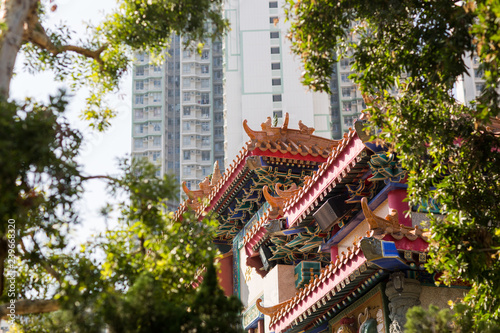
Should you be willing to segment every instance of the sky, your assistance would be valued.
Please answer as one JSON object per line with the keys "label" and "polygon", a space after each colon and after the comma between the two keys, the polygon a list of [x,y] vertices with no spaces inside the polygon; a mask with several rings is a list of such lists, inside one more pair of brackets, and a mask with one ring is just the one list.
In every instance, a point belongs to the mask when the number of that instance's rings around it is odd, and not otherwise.
{"label": "sky", "polygon": [[[72,125],[84,133],[84,147],[80,159],[85,175],[118,174],[116,158],[130,156],[131,140],[131,77],[127,74],[123,79],[117,92],[109,96],[110,104],[118,113],[111,126],[105,133],[100,133],[89,128],[87,124],[78,117],[84,107],[85,91],[76,91],[71,99],[66,114]],[[117,6],[116,0],[56,0],[51,3],[57,5],[56,11],[48,15],[48,23],[52,25],[64,22],[74,30],[81,37],[85,32],[86,21],[96,24],[100,21]],[[18,57],[15,70],[16,74],[11,84],[11,98],[22,99],[29,96],[45,102],[50,94],[55,94],[59,88],[63,88],[66,84],[59,82],[55,82],[51,73],[42,73],[35,75],[30,75],[23,67],[23,57]],[[113,200],[106,193],[104,184],[97,180],[88,182],[83,200],[79,206],[83,223],[82,227],[75,234],[76,240],[83,241],[98,231],[104,230],[104,220],[98,213],[99,209],[108,201]]]}

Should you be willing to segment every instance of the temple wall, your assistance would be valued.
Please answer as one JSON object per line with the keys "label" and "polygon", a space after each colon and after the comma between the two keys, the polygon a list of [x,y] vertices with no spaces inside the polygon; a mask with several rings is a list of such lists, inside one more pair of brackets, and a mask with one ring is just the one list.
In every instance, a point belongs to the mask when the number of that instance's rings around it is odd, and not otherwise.
{"label": "temple wall", "polygon": [[429,305],[432,304],[440,308],[449,308],[448,301],[456,302],[458,299],[463,298],[467,291],[466,289],[458,288],[440,287],[422,286],[422,290],[420,298],[421,304],[424,309],[428,309]]}

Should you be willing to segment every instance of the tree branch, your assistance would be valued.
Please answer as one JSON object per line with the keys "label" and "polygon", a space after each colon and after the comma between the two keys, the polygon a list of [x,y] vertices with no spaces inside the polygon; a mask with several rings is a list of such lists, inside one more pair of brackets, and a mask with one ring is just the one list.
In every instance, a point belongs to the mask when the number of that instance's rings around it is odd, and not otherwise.
{"label": "tree branch", "polygon": [[31,234],[31,238],[34,244],[34,246],[38,253],[38,257],[37,260],[39,264],[41,264],[44,269],[53,277],[59,282],[61,282],[61,275],[51,266],[43,255],[40,247],[33,236]]}
{"label": "tree branch", "polygon": [[103,51],[107,48],[109,44],[105,44],[95,50],[73,45],[66,45],[56,46],[50,39],[40,22],[38,15],[35,13],[27,19],[23,36],[23,40],[33,43],[39,47],[48,51],[54,55],[70,51],[80,54],[88,58],[91,58],[98,62],[102,70],[104,63],[100,56]]}
{"label": "tree branch", "polygon": [[118,182],[120,180],[118,179],[110,176],[104,175],[95,175],[93,176],[80,176],[82,180],[87,180],[100,179],[104,179],[109,180],[114,182]]}
{"label": "tree branch", "polygon": [[0,305],[0,319],[6,319],[7,315],[11,313],[11,309],[13,308],[12,304],[16,305],[15,306],[15,315],[18,316],[18,315],[35,314],[53,312],[59,310],[60,307],[58,302],[55,300],[18,300],[14,303],[9,303]]}

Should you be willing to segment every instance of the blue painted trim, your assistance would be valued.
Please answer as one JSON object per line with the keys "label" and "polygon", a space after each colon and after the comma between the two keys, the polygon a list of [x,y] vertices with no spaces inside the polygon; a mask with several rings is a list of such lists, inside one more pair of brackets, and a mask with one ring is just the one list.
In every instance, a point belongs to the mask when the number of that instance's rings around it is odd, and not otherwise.
{"label": "blue painted trim", "polygon": [[249,329],[258,327],[258,321],[264,319],[264,315],[262,314],[257,317],[249,324],[245,327],[244,326],[244,330],[248,330]]}
{"label": "blue painted trim", "polygon": [[[324,244],[322,245],[320,249],[322,252],[326,252],[330,250],[330,247],[335,246],[339,243],[353,230],[366,218],[363,213],[362,210],[353,218],[342,228]],[[373,210],[383,203],[387,198],[389,192],[395,189],[395,187],[391,185],[396,183],[391,183],[383,188],[369,203],[368,206]]]}

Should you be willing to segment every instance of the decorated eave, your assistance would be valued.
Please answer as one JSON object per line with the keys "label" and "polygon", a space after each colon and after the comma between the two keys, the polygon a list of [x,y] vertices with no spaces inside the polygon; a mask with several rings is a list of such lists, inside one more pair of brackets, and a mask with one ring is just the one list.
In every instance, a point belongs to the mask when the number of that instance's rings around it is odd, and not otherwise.
{"label": "decorated eave", "polygon": [[[357,203],[365,196],[372,198],[378,185],[370,183],[366,179],[370,173],[369,160],[370,162],[371,151],[367,149],[354,130],[350,129],[330,153],[325,162],[319,165],[318,169],[309,176],[304,177],[304,181],[302,186],[293,185],[287,188],[282,184],[276,182],[272,195],[268,186],[263,188],[264,197],[271,207],[270,211],[263,216],[246,230],[243,240],[248,256],[256,255],[260,246],[269,240],[280,243],[272,248],[274,256],[270,260],[275,260],[284,256],[291,261],[300,258],[302,253],[309,252],[321,245],[333,234],[333,230],[325,232],[313,221],[315,211],[329,199],[338,195],[347,194],[346,198],[351,207],[348,211],[337,223],[340,227],[362,208]],[[288,224],[278,235],[286,238],[286,242],[272,235],[277,233],[270,232],[269,224],[272,220],[286,218]],[[330,260],[320,256],[316,260]]]}
{"label": "decorated eave", "polygon": [[188,198],[179,208],[175,215],[179,219],[189,206],[201,216],[205,211],[212,211],[218,213],[221,224],[219,231],[219,241],[226,240],[228,244],[244,225],[266,201],[263,192],[264,185],[268,187],[268,194],[276,195],[276,183],[282,184],[284,189],[277,189],[283,193],[286,189],[301,186],[321,163],[325,162],[339,142],[312,135],[314,129],[306,126],[299,121],[299,129],[288,129],[288,115],[287,113],[282,127],[272,127],[270,118],[261,125],[263,131],[255,131],[249,128],[246,121],[243,125],[250,139],[230,165],[224,174],[218,177],[217,181],[207,179],[200,183],[200,190],[194,191],[184,188]]}
{"label": "decorated eave", "polygon": [[[362,295],[393,269],[403,269],[424,270],[424,265],[427,259],[426,252],[428,235],[424,233],[417,227],[409,227],[399,224],[397,214],[394,210],[384,218],[378,216],[371,211],[367,204],[366,199],[362,199],[363,212],[365,216],[365,222],[369,227],[366,237],[354,241],[352,245],[335,258],[332,258],[332,262],[326,267],[292,298],[282,303],[269,307],[264,307],[259,300],[257,306],[262,313],[271,317],[270,324],[271,331],[282,332],[298,332],[322,325],[329,319],[339,313],[346,307]],[[413,242],[414,246],[408,247],[408,242]]]}

